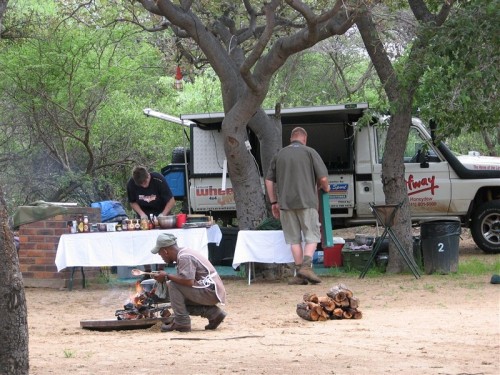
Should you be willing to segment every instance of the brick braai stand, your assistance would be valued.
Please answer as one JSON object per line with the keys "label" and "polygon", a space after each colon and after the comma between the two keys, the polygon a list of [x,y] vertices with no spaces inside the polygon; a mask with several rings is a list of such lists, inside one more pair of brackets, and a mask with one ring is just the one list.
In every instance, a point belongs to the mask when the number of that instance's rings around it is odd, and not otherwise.
{"label": "brick braai stand", "polygon": [[[87,207],[67,207],[67,213],[32,223],[21,225],[18,232],[20,242],[19,257],[20,270],[21,270],[25,287],[66,288],[68,287],[72,269],[67,268],[58,273],[55,263],[55,259],[58,243],[61,235],[68,233],[67,222],[71,220],[75,220],[79,215],[88,215],[90,223],[96,223],[101,221],[101,214],[100,209]],[[74,277],[73,288],[82,288],[82,274],[81,269],[79,266],[74,273]],[[99,275],[99,268],[85,268],[85,277],[87,281],[94,279]],[[77,235],[86,235],[84,234],[74,234]]]}

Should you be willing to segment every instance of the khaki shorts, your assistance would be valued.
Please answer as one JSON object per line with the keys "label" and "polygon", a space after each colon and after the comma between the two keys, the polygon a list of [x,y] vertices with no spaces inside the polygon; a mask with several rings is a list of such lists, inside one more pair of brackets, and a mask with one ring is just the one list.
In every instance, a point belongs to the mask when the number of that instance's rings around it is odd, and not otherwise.
{"label": "khaki shorts", "polygon": [[290,210],[280,210],[280,218],[284,234],[285,240],[287,244],[299,244],[303,242],[308,243],[319,243],[321,240],[321,225],[319,221],[319,215],[317,210],[312,208],[306,208],[308,209]]}

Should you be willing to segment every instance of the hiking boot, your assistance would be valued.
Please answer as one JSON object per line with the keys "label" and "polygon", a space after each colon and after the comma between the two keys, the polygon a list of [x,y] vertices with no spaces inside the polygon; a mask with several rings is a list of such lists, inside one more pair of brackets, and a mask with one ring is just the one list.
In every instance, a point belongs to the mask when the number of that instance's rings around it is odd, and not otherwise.
{"label": "hiking boot", "polygon": [[293,277],[288,280],[288,285],[307,285],[308,283],[308,281],[304,278],[298,275]]}
{"label": "hiking boot", "polygon": [[161,332],[170,332],[174,331],[185,332],[190,332],[191,330],[191,326],[189,325],[181,325],[174,322],[170,323],[172,324],[162,324],[161,328]]}
{"label": "hiking boot", "polygon": [[205,330],[215,330],[223,321],[227,315],[227,313],[223,311],[221,311],[214,319],[210,320],[209,319],[209,324],[205,326]]}
{"label": "hiking boot", "polygon": [[316,284],[321,283],[321,279],[314,273],[313,269],[309,266],[302,266],[297,273],[297,274],[313,284]]}

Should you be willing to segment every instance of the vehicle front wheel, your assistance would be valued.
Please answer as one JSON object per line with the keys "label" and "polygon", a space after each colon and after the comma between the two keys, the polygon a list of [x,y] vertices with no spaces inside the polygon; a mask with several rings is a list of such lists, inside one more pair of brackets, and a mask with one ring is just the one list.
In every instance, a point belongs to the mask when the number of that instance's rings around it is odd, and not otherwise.
{"label": "vehicle front wheel", "polygon": [[485,253],[498,254],[500,253],[500,200],[495,200],[484,203],[475,210],[472,216],[471,234],[478,247],[482,249]]}

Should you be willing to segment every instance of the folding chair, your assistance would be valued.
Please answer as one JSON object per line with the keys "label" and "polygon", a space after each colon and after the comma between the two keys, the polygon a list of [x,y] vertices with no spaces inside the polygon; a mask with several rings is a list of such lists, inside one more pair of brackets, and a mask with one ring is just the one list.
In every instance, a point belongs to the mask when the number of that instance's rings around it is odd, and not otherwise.
{"label": "folding chair", "polygon": [[369,204],[373,214],[379,224],[385,228],[383,233],[372,252],[369,259],[366,263],[364,268],[359,277],[363,279],[375,258],[383,241],[388,234],[395,244],[400,254],[403,258],[417,280],[421,276],[417,266],[414,261],[405,251],[401,243],[393,231],[392,228],[397,211],[401,207],[403,202],[398,204],[376,205],[371,203]]}

